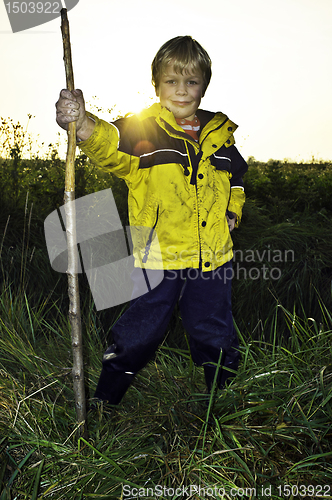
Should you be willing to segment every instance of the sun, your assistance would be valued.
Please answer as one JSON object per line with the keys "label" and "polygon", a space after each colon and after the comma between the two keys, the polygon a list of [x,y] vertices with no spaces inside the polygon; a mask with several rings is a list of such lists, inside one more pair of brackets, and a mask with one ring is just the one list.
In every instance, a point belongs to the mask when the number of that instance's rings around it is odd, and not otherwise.
{"label": "sun", "polygon": [[115,104],[109,108],[103,106],[97,96],[93,96],[92,99],[87,101],[87,110],[96,115],[100,118],[108,122],[113,121],[128,114],[139,114],[144,109],[159,101],[152,91],[150,93],[144,92],[137,92],[132,94],[118,95]]}
{"label": "sun", "polygon": [[130,114],[138,114],[144,109],[150,106],[156,102],[158,102],[158,98],[151,93],[150,94],[143,92],[137,92],[125,97],[123,100],[119,97],[117,105],[118,108],[123,115]]}

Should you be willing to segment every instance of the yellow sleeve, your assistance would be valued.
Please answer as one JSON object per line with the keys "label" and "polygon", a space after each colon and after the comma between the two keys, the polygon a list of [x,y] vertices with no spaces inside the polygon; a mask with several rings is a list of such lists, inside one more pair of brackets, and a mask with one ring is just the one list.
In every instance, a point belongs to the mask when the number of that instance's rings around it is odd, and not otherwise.
{"label": "yellow sleeve", "polygon": [[245,202],[245,194],[244,190],[240,187],[234,187],[232,188],[231,189],[231,193],[229,202],[228,207],[227,207],[229,211],[234,212],[237,216],[235,227],[238,227],[240,223],[242,216],[242,212],[243,206]]}
{"label": "yellow sleeve", "polygon": [[87,112],[88,116],[95,121],[95,127],[91,136],[86,140],[78,143],[79,148],[89,157],[91,161],[104,171],[109,171],[121,178],[128,179],[133,173],[137,171],[139,159],[126,153],[124,153],[118,150],[120,135],[118,128],[113,124],[105,121],[92,114]]}

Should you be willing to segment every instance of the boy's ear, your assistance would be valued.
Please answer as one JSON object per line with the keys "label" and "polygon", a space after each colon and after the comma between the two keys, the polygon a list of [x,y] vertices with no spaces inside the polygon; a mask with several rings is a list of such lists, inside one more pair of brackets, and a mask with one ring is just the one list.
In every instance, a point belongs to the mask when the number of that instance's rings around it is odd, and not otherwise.
{"label": "boy's ear", "polygon": [[157,97],[159,97],[159,88],[155,87],[155,92]]}

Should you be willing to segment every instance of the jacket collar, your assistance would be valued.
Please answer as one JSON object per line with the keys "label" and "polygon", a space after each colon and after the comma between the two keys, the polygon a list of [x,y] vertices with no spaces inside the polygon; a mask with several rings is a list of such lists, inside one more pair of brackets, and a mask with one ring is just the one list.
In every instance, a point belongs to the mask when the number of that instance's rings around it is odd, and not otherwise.
{"label": "jacket collar", "polygon": [[[238,127],[235,123],[228,119],[227,115],[221,112],[215,113],[199,109],[197,111],[197,115],[201,123],[201,129],[199,143],[202,143],[211,132],[216,132],[218,135],[218,141],[219,145],[225,143]],[[183,129],[178,125],[172,112],[165,107],[162,107],[160,103],[156,103],[141,112],[139,116],[141,120],[151,117],[155,117],[157,123],[172,136],[188,139],[188,135],[184,133]]]}

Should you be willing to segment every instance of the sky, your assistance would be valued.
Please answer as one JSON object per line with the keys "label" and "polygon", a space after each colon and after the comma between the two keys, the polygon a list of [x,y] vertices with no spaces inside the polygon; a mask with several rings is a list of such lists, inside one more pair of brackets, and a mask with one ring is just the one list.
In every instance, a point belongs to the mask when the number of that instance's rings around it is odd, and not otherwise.
{"label": "sky", "polygon": [[[82,89],[89,109],[96,113],[96,105],[106,111],[98,114],[109,121],[117,115],[134,111],[153,102],[154,92],[151,82],[151,62],[156,52],[164,42],[178,35],[191,35],[206,49],[212,60],[212,80],[200,107],[204,109],[223,112],[240,127],[235,134],[236,144],[245,159],[252,155],[261,162],[273,159],[299,161],[332,159],[332,28],[332,0],[166,0],[81,0],[68,14],[71,38],[75,86]],[[29,124],[29,130],[33,137],[46,144],[58,141],[60,130],[61,156],[65,154],[66,134],[55,123],[55,106],[60,90],[65,87],[65,76],[62,41],[59,18],[40,26],[12,34],[4,3],[0,3],[0,117],[9,117],[25,126],[31,113],[34,117]],[[111,115],[106,110],[114,108]]]}

